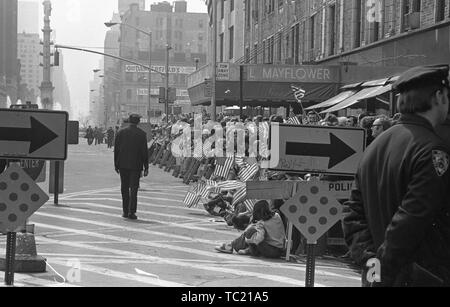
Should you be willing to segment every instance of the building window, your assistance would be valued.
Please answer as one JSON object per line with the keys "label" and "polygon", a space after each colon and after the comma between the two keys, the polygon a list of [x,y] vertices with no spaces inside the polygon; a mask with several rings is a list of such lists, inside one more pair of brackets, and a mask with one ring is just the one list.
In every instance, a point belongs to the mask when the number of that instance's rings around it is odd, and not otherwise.
{"label": "building window", "polygon": [[245,50],[245,63],[248,64],[250,60],[250,47],[246,47]]}
{"label": "building window", "polygon": [[405,32],[404,31],[409,28],[409,20],[407,17],[410,11],[410,5],[409,0],[402,0],[402,19],[402,23],[401,32]]}
{"label": "building window", "polygon": [[328,32],[328,36],[329,44],[328,42],[329,50],[328,55],[334,55],[335,51],[335,38],[336,24],[335,17],[336,11],[336,7],[337,6],[333,5],[329,7],[329,18],[328,16],[329,23]]}
{"label": "building window", "polygon": [[253,64],[258,64],[258,52],[259,54],[258,47],[258,43],[255,43],[254,46],[254,50],[251,56],[253,61]]}
{"label": "building window", "polygon": [[222,34],[224,33],[220,34],[219,38],[220,48],[219,46],[220,50],[220,62],[223,62],[224,58],[224,34]]}
{"label": "building window", "polygon": [[203,20],[199,20],[199,28],[203,28],[204,27],[204,23]]}
{"label": "building window", "polygon": [[310,22],[311,26],[310,31],[310,44],[311,48],[309,49],[314,49],[315,47],[315,25],[316,17],[315,15],[311,17]]}
{"label": "building window", "polygon": [[276,39],[277,45],[277,61],[280,62],[282,61],[282,35],[280,31],[277,35],[277,41]]}
{"label": "building window", "polygon": [[126,96],[127,94],[127,99],[128,101],[132,100],[132,91],[133,90],[129,89],[128,88],[127,92]]}
{"label": "building window", "polygon": [[246,0],[245,2],[246,18],[246,28],[249,29],[251,24],[251,0]]}
{"label": "building window", "polygon": [[198,39],[199,41],[203,41],[204,38],[203,33],[199,33],[198,35]]}
{"label": "building window", "polygon": [[361,39],[362,19],[362,11],[361,13],[362,7],[362,2],[361,0],[357,0],[356,2],[355,13],[354,20],[355,18],[354,29],[354,48],[357,48],[361,46]]}
{"label": "building window", "polygon": [[234,10],[234,0],[230,0],[230,12],[233,12]]}
{"label": "building window", "polygon": [[265,39],[263,42],[262,50],[263,48],[262,53],[263,64],[267,63],[266,62],[266,52],[267,54],[266,50],[267,46],[266,41]]}
{"label": "building window", "polygon": [[413,12],[421,12],[421,2],[423,1],[419,0],[413,0],[412,9]]}
{"label": "building window", "polygon": [[229,45],[229,58],[230,60],[234,58],[234,26],[233,26],[229,28],[229,36],[230,40]]}
{"label": "building window", "polygon": [[221,19],[224,19],[225,11],[224,13],[225,9],[225,0],[221,0]]}
{"label": "building window", "polygon": [[436,18],[436,22],[439,22],[444,20],[445,18],[445,6],[446,8],[445,0],[436,0],[436,8],[435,12]]}

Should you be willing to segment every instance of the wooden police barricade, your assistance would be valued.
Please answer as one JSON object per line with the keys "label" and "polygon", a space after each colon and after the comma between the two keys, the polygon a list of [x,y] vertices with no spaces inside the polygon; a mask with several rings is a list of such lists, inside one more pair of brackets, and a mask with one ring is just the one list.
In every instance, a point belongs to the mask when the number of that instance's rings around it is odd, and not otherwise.
{"label": "wooden police barricade", "polygon": [[161,161],[162,158],[165,151],[165,145],[162,145],[155,159],[154,164],[154,165],[158,165]]}
{"label": "wooden police barricade", "polygon": [[168,160],[169,159],[170,151],[166,149],[167,150],[165,150],[160,162],[159,168],[161,169],[165,167]]}

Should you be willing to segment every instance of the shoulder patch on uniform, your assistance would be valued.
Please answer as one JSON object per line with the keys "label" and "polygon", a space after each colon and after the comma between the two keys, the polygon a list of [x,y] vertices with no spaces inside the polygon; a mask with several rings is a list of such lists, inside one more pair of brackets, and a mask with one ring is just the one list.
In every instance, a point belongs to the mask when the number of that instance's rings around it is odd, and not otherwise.
{"label": "shoulder patch on uniform", "polygon": [[433,164],[438,176],[443,176],[447,171],[449,167],[450,161],[449,155],[445,152],[440,150],[433,150],[432,153]]}

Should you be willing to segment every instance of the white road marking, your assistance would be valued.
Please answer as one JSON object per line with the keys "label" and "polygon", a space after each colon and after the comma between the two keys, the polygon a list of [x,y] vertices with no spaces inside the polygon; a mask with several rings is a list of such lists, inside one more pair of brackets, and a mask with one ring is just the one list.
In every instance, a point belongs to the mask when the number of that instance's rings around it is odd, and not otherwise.
{"label": "white road marking", "polygon": [[[112,270],[101,267],[91,265],[83,263],[81,267],[81,272],[86,271],[92,273],[103,275],[116,278],[129,280],[143,283],[155,286],[164,287],[191,287],[184,284],[163,280],[149,277]],[[54,259],[53,263],[63,266],[67,266],[67,261],[60,261]]]}
{"label": "white road marking", "polygon": [[[148,203],[138,202],[138,205],[150,205],[153,207],[169,209],[178,209],[195,212],[200,212],[204,213],[207,212],[203,209],[195,208],[188,208],[184,206],[178,206],[180,207],[174,206],[161,205],[150,203]],[[67,201],[74,202],[79,201],[83,202],[88,201],[110,201],[122,203],[122,199],[108,198],[74,198],[72,199],[67,199]]]}
{"label": "white road marking", "polygon": [[[296,286],[302,286],[303,281],[285,277],[260,273],[233,269],[220,267],[215,267],[202,264],[197,264],[171,260],[161,258],[138,253],[119,250],[108,248],[102,248],[84,244],[54,240],[46,238],[41,239],[49,242],[53,242],[56,244],[74,247],[83,249],[101,251],[130,257],[138,257],[150,261],[157,264],[165,264],[188,268],[192,268],[198,270],[209,271],[222,273],[227,273],[232,275],[249,277],[253,277]],[[63,229],[70,232],[70,228],[59,227],[51,225],[39,224],[40,227],[43,227],[57,229]],[[103,236],[95,233],[87,233],[95,237],[101,237]],[[78,230],[73,229],[72,231],[77,232]],[[322,286],[324,285],[316,284],[318,286]]]}
{"label": "white road marking", "polygon": [[[133,239],[129,239],[105,234],[96,234],[82,230],[77,230],[73,230],[81,235],[94,236],[98,238],[127,243],[144,246],[148,246],[160,249],[165,249],[178,251],[205,257],[218,258],[226,260],[230,260],[235,255],[218,254],[220,253],[203,251],[196,249],[171,245]],[[265,261],[254,259],[250,259],[241,257],[241,263],[259,263],[264,266],[268,266],[272,268],[287,268],[300,271],[305,272],[305,268],[279,264],[280,263],[272,263]],[[37,212],[36,214],[43,216],[88,224],[112,227],[115,225],[84,219],[72,218],[49,214],[45,214]],[[331,277],[338,277],[342,278],[355,279],[355,277],[347,276],[321,270],[316,270],[316,274]],[[132,229],[136,232],[148,234],[154,234],[154,232],[143,229]],[[70,228],[58,227],[54,226],[49,228],[58,230],[66,229],[70,232]],[[163,233],[162,236],[171,237],[180,237],[187,238],[189,237],[177,236]],[[194,242],[201,239],[190,239]],[[35,223],[36,225],[40,225],[40,223]],[[118,228],[124,228],[119,226]],[[130,228],[126,229],[130,231]]]}
{"label": "white road marking", "polygon": [[[166,221],[158,220],[152,218],[151,221],[161,224],[168,225],[173,227],[194,230],[213,232],[219,234],[223,234],[229,236],[237,236],[239,233],[223,230],[216,230],[211,228],[192,226],[188,224],[180,223],[183,221],[170,222]],[[169,217],[170,218],[184,218],[184,220],[201,222],[205,220],[200,219],[185,217],[177,215],[164,214],[152,211],[144,210],[140,210],[139,213],[144,214]],[[119,214],[111,214],[104,212],[95,211],[87,209],[79,208],[64,208],[64,210],[69,211],[75,211],[98,214],[108,216],[119,218]],[[94,203],[82,203],[92,207],[108,209],[113,211],[122,212],[122,209],[111,206],[98,204]],[[76,204],[68,203],[71,205],[80,205],[80,203],[74,203]],[[39,212],[43,214],[43,211]],[[111,223],[107,225],[112,225]]]}

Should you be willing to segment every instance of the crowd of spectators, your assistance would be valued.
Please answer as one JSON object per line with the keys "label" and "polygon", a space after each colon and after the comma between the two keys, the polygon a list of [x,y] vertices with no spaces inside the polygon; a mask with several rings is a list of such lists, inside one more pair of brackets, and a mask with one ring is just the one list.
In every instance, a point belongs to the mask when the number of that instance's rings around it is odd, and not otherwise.
{"label": "crowd of spectators", "polygon": [[[219,177],[213,174],[218,164],[218,159],[203,157],[202,159],[174,157],[171,153],[172,142],[184,132],[175,128],[181,123],[189,125],[194,132],[194,114],[182,114],[176,116],[172,116],[163,124],[154,126],[152,132],[152,143],[150,147],[151,164],[158,165],[168,171],[173,171],[173,175],[192,187],[203,183],[234,182],[242,180],[240,174],[243,169],[243,165],[235,162],[225,177]],[[366,143],[367,147],[374,139],[393,125],[399,119],[398,114],[392,118],[382,115],[378,116],[366,113],[357,116],[339,117],[333,114],[329,114],[324,117],[315,112],[311,112],[304,116],[294,116],[287,118],[277,115],[248,117],[228,116],[224,114],[218,114],[217,121],[223,127],[225,132],[228,123],[246,123],[253,122],[259,127],[264,123],[298,124],[307,125],[349,128],[362,128],[366,130]],[[202,205],[207,212],[213,216],[220,217],[229,225],[248,234],[237,239],[241,244],[240,253],[256,255],[257,248],[254,244],[248,245],[249,242],[255,242],[252,238],[255,232],[248,233],[249,228],[264,224],[255,220],[253,210],[258,202],[266,200],[257,200],[250,206],[245,201],[245,197],[236,202],[236,196],[240,193],[239,188],[231,189],[219,189],[215,188],[204,196]],[[274,172],[261,168],[249,180],[256,181],[285,180],[307,181],[312,180],[329,180],[328,176],[313,174],[304,174],[284,172]],[[288,199],[268,200],[270,216],[280,216],[286,229],[288,223],[287,219],[279,209]],[[215,134],[210,125],[211,117],[203,111],[202,118],[202,137],[203,141]],[[304,243],[301,234],[294,228],[292,243],[291,254],[304,251]],[[232,252],[231,246],[237,245],[236,242],[222,245],[216,249],[223,252]],[[262,157],[258,156],[252,163],[248,158],[245,165],[261,162]],[[246,143],[247,150],[249,138],[247,132]],[[338,256],[345,257],[346,250]],[[344,179],[353,181],[353,177]],[[261,230],[257,236],[261,239]]]}

